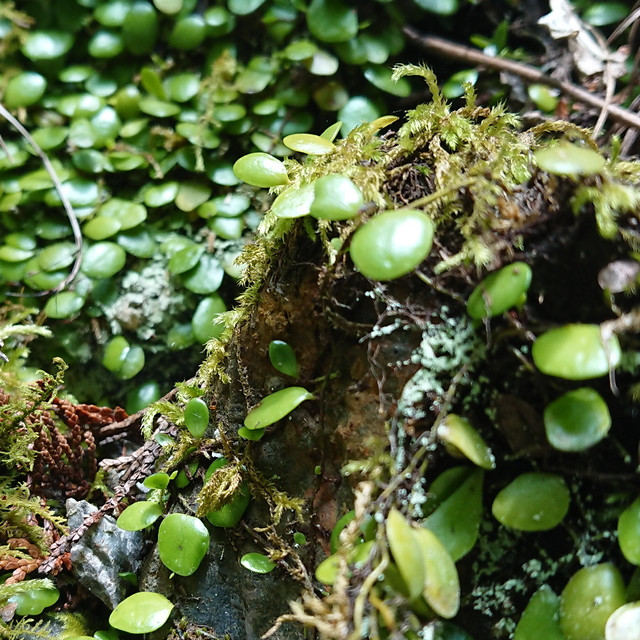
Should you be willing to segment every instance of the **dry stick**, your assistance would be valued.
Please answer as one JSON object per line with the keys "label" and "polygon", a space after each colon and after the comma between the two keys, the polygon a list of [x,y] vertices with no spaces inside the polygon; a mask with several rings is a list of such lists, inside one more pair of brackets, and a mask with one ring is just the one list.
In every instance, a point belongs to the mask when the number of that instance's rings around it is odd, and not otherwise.
{"label": "dry stick", "polygon": [[603,99],[574,84],[549,77],[533,66],[498,57],[492,57],[472,48],[457,44],[438,37],[422,35],[410,26],[406,26],[402,29],[409,39],[426,50],[444,57],[449,57],[473,64],[481,65],[517,75],[527,82],[544,84],[556,88],[575,99],[594,107],[607,112],[612,119],[629,127],[640,131],[640,115],[633,113],[622,107],[609,104]]}
{"label": "dry stick", "polygon": [[[81,264],[82,240],[82,236],[80,228],[72,206],[64,192],[60,181],[48,157],[21,123],[0,103],[0,115],[4,117],[27,141],[40,158],[58,193],[72,228],[76,250],[76,257],[72,268],[69,274],[61,283],[51,290],[37,293],[31,293],[32,296],[40,296],[45,295],[63,290],[74,279],[78,272]],[[6,293],[6,295],[20,295],[22,294]]]}

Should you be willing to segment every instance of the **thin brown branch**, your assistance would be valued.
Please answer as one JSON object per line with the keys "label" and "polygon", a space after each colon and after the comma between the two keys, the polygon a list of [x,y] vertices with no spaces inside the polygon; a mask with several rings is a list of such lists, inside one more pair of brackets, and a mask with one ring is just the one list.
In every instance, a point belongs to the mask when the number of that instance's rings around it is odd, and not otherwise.
{"label": "thin brown branch", "polygon": [[606,100],[572,83],[566,82],[552,78],[530,65],[498,57],[491,57],[475,49],[433,36],[422,35],[410,26],[404,26],[403,31],[411,41],[428,51],[443,57],[452,58],[474,65],[478,65],[515,74],[526,82],[544,84],[558,89],[563,93],[592,107],[606,111],[609,117],[617,122],[640,131],[640,115],[633,113],[626,109],[617,105],[607,104]]}

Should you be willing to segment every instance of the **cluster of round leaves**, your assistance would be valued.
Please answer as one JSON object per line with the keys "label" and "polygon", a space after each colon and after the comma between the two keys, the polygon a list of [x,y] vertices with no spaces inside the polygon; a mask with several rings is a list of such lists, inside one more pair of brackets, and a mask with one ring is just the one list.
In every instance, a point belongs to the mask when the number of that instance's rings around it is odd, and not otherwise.
{"label": "cluster of round leaves", "polygon": [[[242,151],[258,150],[279,156],[290,153],[281,138],[312,129],[315,117],[326,118],[326,112],[338,113],[344,130],[379,116],[386,97],[405,96],[411,91],[407,82],[391,83],[389,61],[404,49],[403,23],[456,12],[459,2],[417,1],[403,12],[382,0],[357,9],[340,0],[313,0],[305,9],[294,3],[222,0],[203,9],[193,0],[67,0],[63,6],[28,2],[24,8],[35,20],[26,32],[22,21],[0,20],[0,36],[10,42],[0,100],[22,120],[50,159],[82,227],[83,253],[81,273],[71,288],[46,301],[45,310],[50,319],[76,319],[89,340],[90,318],[105,319],[100,326],[106,338],[124,331],[129,342],[148,351],[185,349],[217,336],[210,321],[223,305],[217,293],[224,279],[240,275],[233,263],[241,237],[256,226],[259,211],[230,169]],[[29,146],[18,135],[5,137],[6,149],[0,150],[0,224],[4,239],[0,251],[0,285],[33,293],[54,289],[67,275],[76,256],[71,227],[61,211],[59,194]],[[179,309],[169,305],[159,320],[144,316],[131,322],[113,311],[126,290],[122,285],[127,275],[157,261],[170,273],[162,294],[180,299]],[[71,336],[76,325],[64,325],[56,332],[69,362],[79,357]],[[118,378],[130,376],[136,367],[109,367]],[[155,336],[148,345],[146,334]]]}

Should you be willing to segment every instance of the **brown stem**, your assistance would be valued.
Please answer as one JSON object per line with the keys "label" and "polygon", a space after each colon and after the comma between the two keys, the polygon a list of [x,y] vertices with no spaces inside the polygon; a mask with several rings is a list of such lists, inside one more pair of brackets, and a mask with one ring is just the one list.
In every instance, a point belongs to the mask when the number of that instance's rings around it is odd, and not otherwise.
{"label": "brown stem", "polygon": [[406,26],[402,29],[410,40],[426,50],[441,56],[457,59],[470,64],[479,65],[514,74],[522,78],[525,82],[544,84],[558,89],[565,94],[588,105],[604,111],[614,120],[627,126],[640,130],[640,115],[635,114],[617,105],[607,104],[606,100],[574,84],[549,77],[538,69],[530,65],[503,58],[489,56],[478,50],[434,36],[421,35],[412,26]]}

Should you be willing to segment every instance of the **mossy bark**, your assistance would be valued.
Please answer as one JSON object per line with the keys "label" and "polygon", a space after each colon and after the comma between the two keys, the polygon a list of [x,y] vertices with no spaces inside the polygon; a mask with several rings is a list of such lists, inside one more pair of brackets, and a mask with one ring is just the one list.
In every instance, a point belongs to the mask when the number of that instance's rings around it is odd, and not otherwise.
{"label": "mossy bark", "polygon": [[[439,224],[434,250],[417,271],[388,283],[369,282],[355,270],[346,252],[330,262],[320,242],[311,240],[304,221],[297,221],[272,253],[253,300],[234,329],[221,364],[225,375],[213,377],[205,396],[216,405],[214,421],[250,480],[256,473],[293,498],[305,499],[300,518],[287,509],[277,525],[260,483],[252,483],[254,498],[240,527],[215,532],[212,550],[194,577],[167,582],[158,563],[151,562],[141,588],[167,591],[190,622],[208,626],[219,637],[255,639],[269,630],[277,617],[288,612],[290,602],[306,592],[307,598],[294,617],[319,629],[321,637],[341,638],[353,632],[366,635],[366,625],[390,622],[369,600],[363,617],[353,620],[354,602],[373,565],[351,572],[349,586],[336,589],[325,609],[323,590],[313,579],[314,568],[330,552],[329,537],[337,519],[352,507],[355,489],[372,491],[359,508],[382,521],[392,506],[420,523],[421,500],[428,500],[428,486],[443,470],[466,462],[437,442],[433,431],[449,411],[464,415],[488,443],[497,461],[496,470],[485,473],[483,518],[476,547],[458,563],[461,582],[461,609],[454,622],[476,638],[508,638],[529,597],[545,582],[558,591],[581,565],[601,559],[621,560],[614,533],[617,513],[606,506],[634,476],[636,439],[631,433],[636,409],[629,395],[634,376],[623,370],[615,377],[579,382],[547,377],[534,368],[529,351],[536,334],[565,323],[598,323],[615,317],[598,284],[598,272],[630,251],[622,239],[602,239],[591,206],[574,215],[570,199],[585,180],[559,179],[534,169],[531,179],[514,188],[504,188],[503,175],[495,178],[501,194],[482,203],[494,218],[484,228],[482,241],[493,250],[490,269],[518,260],[531,265],[533,278],[526,305],[473,327],[464,306],[483,271],[457,259],[444,271],[439,267],[474,239],[460,236],[460,216],[476,215],[476,193],[466,187],[455,190],[459,209]],[[560,528],[528,534],[505,529],[492,518],[489,505],[499,490],[519,474],[533,469],[560,473],[570,486],[572,506]],[[556,452],[546,441],[542,419],[543,408],[564,391],[588,385],[604,396],[613,417],[613,435],[588,452],[573,454]],[[443,175],[425,179],[444,151],[430,139],[391,167],[384,191],[397,205],[415,201],[440,189],[445,196],[442,206],[451,208],[450,192],[437,184]],[[268,430],[262,440],[249,443],[236,435],[248,411],[270,392],[296,383],[316,395]],[[277,373],[269,362],[268,345],[274,339],[287,341],[297,353],[301,372],[297,381]],[[267,549],[282,559],[269,575],[255,575],[240,566],[239,559],[245,552]],[[416,627],[416,618],[399,595],[388,604],[400,638]],[[302,625],[287,622],[274,632],[274,638],[306,638]],[[638,222],[633,212],[618,219],[620,228],[632,233]],[[617,299],[621,313],[633,313],[634,298]],[[304,533],[307,543],[301,547],[293,541],[294,532]],[[633,339],[622,334],[623,347],[634,350]],[[417,625],[430,625],[428,613]]]}

